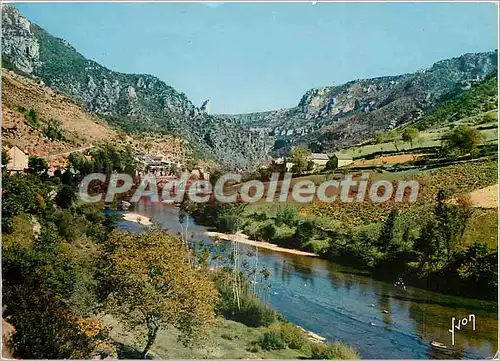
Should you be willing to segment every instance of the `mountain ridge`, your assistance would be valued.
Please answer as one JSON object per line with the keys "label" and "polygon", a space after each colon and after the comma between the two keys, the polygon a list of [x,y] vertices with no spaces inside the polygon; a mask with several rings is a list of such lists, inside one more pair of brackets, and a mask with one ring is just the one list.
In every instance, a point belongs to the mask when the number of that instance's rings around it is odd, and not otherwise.
{"label": "mountain ridge", "polygon": [[22,16],[17,9],[5,4],[2,8],[2,65],[38,79],[48,86],[70,96],[90,111],[103,117],[113,124],[130,132],[145,132],[174,133],[185,137],[203,152],[215,158],[225,167],[243,169],[254,168],[269,158],[269,154],[287,150],[291,145],[305,145],[316,151],[326,151],[355,144],[370,138],[377,130],[387,130],[415,121],[444,101],[478,83],[497,69],[497,50],[483,53],[468,53],[454,58],[441,60],[428,67],[412,73],[353,80],[342,84],[308,89],[294,107],[253,113],[208,115],[190,101],[184,93],[178,91],[155,76],[147,74],[129,74],[113,71],[92,60],[86,58],[65,40],[54,37]]}
{"label": "mountain ridge", "polygon": [[273,141],[263,133],[250,131],[228,119],[214,117],[204,113],[190,102],[184,93],[180,93],[155,76],[147,74],[128,74],[113,71],[92,60],[87,59],[65,40],[54,37],[37,25],[30,22],[14,6],[4,5],[2,9],[2,65],[17,71],[24,75],[38,79],[44,84],[71,97],[84,105],[87,110],[104,117],[110,122],[132,132],[141,131],[178,134],[184,136],[197,146],[202,152],[214,157],[224,166],[231,168],[252,168],[266,160]]}
{"label": "mountain ridge", "polygon": [[253,129],[265,131],[283,144],[299,144],[311,146],[317,150],[330,150],[335,147],[351,145],[369,138],[378,130],[387,130],[420,119],[424,114],[443,102],[479,83],[489,75],[497,71],[497,50],[479,53],[467,53],[453,58],[441,60],[428,67],[406,74],[353,80],[339,85],[308,89],[295,107],[267,111],[224,116],[231,117]]}

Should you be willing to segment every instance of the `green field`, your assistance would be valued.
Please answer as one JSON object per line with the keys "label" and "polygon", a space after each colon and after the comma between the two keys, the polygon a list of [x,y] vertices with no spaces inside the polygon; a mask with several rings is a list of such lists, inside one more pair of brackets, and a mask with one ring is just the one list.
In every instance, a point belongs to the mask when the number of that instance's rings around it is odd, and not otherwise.
{"label": "green field", "polygon": [[[422,148],[437,147],[441,146],[441,137],[453,126],[460,124],[466,124],[476,128],[494,127],[490,129],[481,129],[480,131],[484,137],[484,144],[498,141],[498,121],[492,121],[481,124],[477,124],[477,120],[482,118],[486,113],[480,115],[468,118],[461,119],[450,124],[444,127],[435,128],[420,132],[418,141],[413,144],[413,147],[408,143],[401,142],[397,144],[397,150],[394,142],[388,142],[377,144],[365,144],[347,148],[340,150],[340,153],[349,155],[355,158],[364,157],[377,152],[387,152],[408,151],[413,150],[418,153]],[[489,113],[495,113],[496,111],[487,112]]]}

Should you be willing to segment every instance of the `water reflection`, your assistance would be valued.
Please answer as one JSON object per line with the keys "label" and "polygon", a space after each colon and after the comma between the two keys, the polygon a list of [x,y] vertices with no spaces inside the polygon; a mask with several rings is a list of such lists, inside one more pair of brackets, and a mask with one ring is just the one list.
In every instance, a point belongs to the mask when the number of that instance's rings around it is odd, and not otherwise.
{"label": "water reflection", "polygon": [[[258,255],[258,270],[267,269],[269,273],[267,281],[261,270],[257,275],[257,288],[260,295],[289,320],[326,337],[330,340],[340,340],[357,348],[363,358],[449,358],[481,358],[492,357],[497,349],[497,303],[472,300],[442,295],[408,287],[406,291],[391,284],[376,281],[358,271],[347,268],[316,258],[285,254],[259,248]],[[136,212],[153,218],[174,235],[180,229],[176,209],[154,205],[140,205]],[[202,240],[210,246],[213,260],[222,261],[222,256],[216,256],[230,251],[229,243],[221,240],[218,245],[203,235],[205,229],[189,221],[189,232],[193,234],[193,243]],[[448,331],[451,324],[451,317],[463,317],[471,313],[477,314],[476,331],[463,329],[455,333],[455,346],[451,345],[451,335]],[[254,247],[240,245],[240,250],[246,261],[245,265],[250,275],[255,266],[256,252]],[[438,341],[447,346],[446,350],[430,346],[431,341]]]}
{"label": "water reflection", "polygon": [[391,299],[383,294],[381,289],[379,289],[379,291],[378,306],[379,310],[383,316],[383,320],[385,325],[385,329],[390,330],[391,323]]}

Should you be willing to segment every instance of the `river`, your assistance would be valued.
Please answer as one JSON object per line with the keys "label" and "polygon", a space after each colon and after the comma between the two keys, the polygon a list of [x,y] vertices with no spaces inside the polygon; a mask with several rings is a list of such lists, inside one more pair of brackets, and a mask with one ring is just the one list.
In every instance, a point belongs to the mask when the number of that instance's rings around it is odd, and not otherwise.
{"label": "river", "polygon": [[[406,359],[432,358],[437,359],[467,359],[490,358],[496,353],[498,345],[498,315],[496,302],[482,301],[444,295],[410,287],[405,290],[391,283],[379,282],[358,272],[318,258],[293,255],[259,248],[258,264],[271,270],[269,300],[272,308],[283,314],[287,320],[319,334],[332,341],[337,340],[355,347],[363,358]],[[180,227],[178,219],[178,209],[158,203],[154,204],[138,204],[134,212],[154,219],[172,234],[178,234]],[[476,331],[472,330],[471,323],[455,331],[455,346],[451,345],[451,318],[462,319],[471,314],[476,315]],[[202,240],[209,244],[214,243],[203,233],[207,230],[191,221],[188,231],[193,240]],[[254,262],[253,257],[245,254],[255,251],[254,247],[240,244],[240,253]],[[131,222],[121,222],[118,228],[136,230],[139,226]],[[446,345],[448,349],[444,350],[430,346],[430,341],[437,341]]]}

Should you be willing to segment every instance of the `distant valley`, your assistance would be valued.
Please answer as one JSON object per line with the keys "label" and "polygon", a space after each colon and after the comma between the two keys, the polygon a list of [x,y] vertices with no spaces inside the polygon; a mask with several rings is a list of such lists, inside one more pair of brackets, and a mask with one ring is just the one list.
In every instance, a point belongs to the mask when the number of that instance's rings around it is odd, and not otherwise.
{"label": "distant valley", "polygon": [[88,111],[127,133],[147,133],[174,134],[185,138],[196,151],[216,161],[225,168],[238,169],[255,168],[273,156],[287,153],[292,145],[304,145],[317,152],[328,152],[367,140],[380,130],[389,130],[417,120],[443,102],[462,93],[483,80],[487,75],[497,71],[497,51],[469,54],[435,63],[432,67],[409,74],[356,80],[340,85],[308,90],[295,107],[256,113],[229,115],[208,115],[196,106],[183,94],[152,75],[138,74],[125,74],[112,71],[83,56],[64,40],[56,38],[22,16],[16,8],[7,5],[2,8],[3,33],[2,44],[2,66],[69,96]]}

